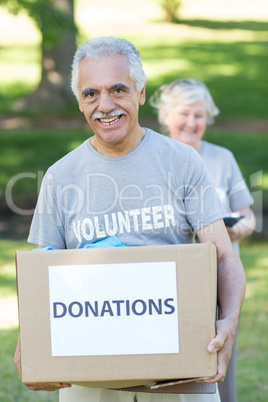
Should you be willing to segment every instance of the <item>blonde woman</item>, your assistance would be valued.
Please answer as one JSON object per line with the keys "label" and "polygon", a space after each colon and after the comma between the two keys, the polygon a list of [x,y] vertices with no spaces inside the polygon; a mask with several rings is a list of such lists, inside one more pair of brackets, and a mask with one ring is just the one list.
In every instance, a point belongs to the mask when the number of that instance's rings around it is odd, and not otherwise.
{"label": "blonde woman", "polygon": [[[227,149],[203,140],[207,125],[213,123],[215,116],[220,113],[214,102],[207,87],[201,82],[194,79],[182,79],[163,86],[155,93],[151,99],[151,105],[158,110],[158,119],[164,132],[174,139],[180,141],[193,147],[201,156],[224,207],[227,216],[244,216],[240,220],[231,227],[227,227],[228,232],[233,244],[234,249],[239,255],[239,241],[252,233],[255,227],[255,217],[251,207],[253,200],[251,195],[247,187],[237,163],[232,153]],[[219,385],[220,394],[222,402],[236,402],[235,369],[235,344],[232,357],[227,370],[227,374],[223,383]]]}

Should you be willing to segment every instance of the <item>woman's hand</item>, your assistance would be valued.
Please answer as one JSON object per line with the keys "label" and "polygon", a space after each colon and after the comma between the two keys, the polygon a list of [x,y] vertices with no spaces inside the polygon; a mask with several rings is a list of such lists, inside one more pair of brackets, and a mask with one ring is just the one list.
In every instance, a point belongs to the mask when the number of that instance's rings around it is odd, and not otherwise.
{"label": "woman's hand", "polygon": [[226,227],[228,233],[230,237],[231,241],[237,241],[241,240],[243,236],[242,235],[240,228],[240,222],[239,222],[234,225],[235,226],[230,227]]}
{"label": "woman's hand", "polygon": [[248,207],[235,212],[239,212],[241,216],[245,216],[241,220],[237,222],[234,226],[230,227],[226,227],[227,230],[230,237],[231,241],[239,241],[248,236],[252,233],[255,228],[256,224],[256,221],[255,216],[251,208],[249,207]]}

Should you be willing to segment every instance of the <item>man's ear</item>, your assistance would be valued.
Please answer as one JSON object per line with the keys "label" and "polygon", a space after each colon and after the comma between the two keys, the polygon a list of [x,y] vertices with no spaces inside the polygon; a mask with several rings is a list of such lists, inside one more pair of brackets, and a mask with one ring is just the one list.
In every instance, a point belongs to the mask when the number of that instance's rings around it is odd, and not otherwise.
{"label": "man's ear", "polygon": [[146,93],[145,89],[146,87],[146,83],[140,92],[140,96],[139,103],[140,105],[144,105],[146,98]]}
{"label": "man's ear", "polygon": [[81,101],[78,101],[79,109],[81,113],[85,113],[83,111],[83,106]]}

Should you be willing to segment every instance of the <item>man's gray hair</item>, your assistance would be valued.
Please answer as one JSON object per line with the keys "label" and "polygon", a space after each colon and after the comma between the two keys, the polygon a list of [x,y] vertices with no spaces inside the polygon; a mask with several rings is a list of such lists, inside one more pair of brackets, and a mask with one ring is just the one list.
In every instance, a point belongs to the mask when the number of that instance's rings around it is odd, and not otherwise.
{"label": "man's gray hair", "polygon": [[180,104],[185,105],[189,105],[198,101],[204,101],[206,105],[207,119],[207,124],[212,124],[214,121],[214,117],[219,114],[219,110],[215,104],[210,93],[208,89],[204,83],[191,78],[187,79],[182,79],[178,80],[166,85],[161,86],[150,99],[150,104],[158,110],[158,119],[164,131],[168,132],[168,128],[166,126],[164,122],[164,109],[170,111],[174,107]]}
{"label": "man's gray hair", "polygon": [[147,80],[143,69],[140,54],[132,43],[124,39],[108,36],[110,37],[99,37],[91,39],[82,44],[75,54],[72,67],[72,75],[71,84],[72,90],[78,101],[79,100],[78,79],[80,62],[86,57],[97,61],[106,59],[117,54],[125,56],[128,60],[130,76],[135,84],[136,90],[140,92],[144,86]]}

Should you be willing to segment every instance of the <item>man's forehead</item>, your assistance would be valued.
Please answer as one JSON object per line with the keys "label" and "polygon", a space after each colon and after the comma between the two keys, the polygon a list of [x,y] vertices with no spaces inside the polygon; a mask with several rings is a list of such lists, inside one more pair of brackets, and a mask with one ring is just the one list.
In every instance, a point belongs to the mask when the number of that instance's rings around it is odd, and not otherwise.
{"label": "man's forehead", "polygon": [[129,66],[128,62],[125,56],[121,55],[115,55],[105,59],[101,60],[97,60],[91,59],[87,57],[82,60],[80,64],[79,71],[79,83],[83,88],[88,87],[95,89],[100,87],[111,88],[118,85],[124,85],[128,87],[136,84],[134,82],[130,77]]}
{"label": "man's forehead", "polygon": [[119,54],[114,54],[114,55],[107,57],[108,58],[97,60],[99,59],[93,59],[89,57],[84,57],[80,64],[79,68],[79,72],[81,69],[96,70],[94,69],[100,70],[98,69],[106,68],[107,69],[107,73],[109,72],[108,67],[111,67],[118,70],[125,70],[129,73],[129,65],[128,60],[125,55]]}

